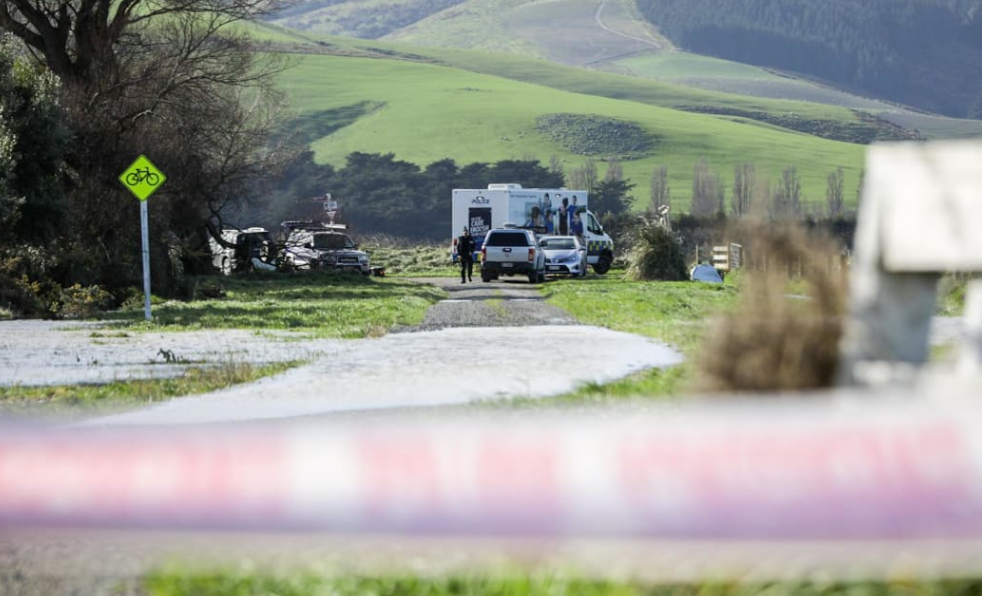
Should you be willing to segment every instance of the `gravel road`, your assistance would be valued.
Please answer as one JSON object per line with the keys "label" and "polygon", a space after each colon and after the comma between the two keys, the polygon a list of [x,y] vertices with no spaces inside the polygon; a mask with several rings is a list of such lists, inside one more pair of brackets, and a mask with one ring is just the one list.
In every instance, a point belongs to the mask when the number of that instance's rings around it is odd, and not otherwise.
{"label": "gravel road", "polygon": [[450,297],[431,307],[420,326],[400,329],[382,338],[358,340],[323,340],[281,332],[217,331],[148,333],[124,331],[87,322],[20,321],[0,322],[0,385],[43,385],[110,382],[115,380],[176,376],[190,366],[213,366],[239,362],[260,363],[305,360],[308,364],[261,381],[203,395],[188,396],[128,413],[92,420],[88,424],[178,424],[239,421],[325,415],[333,413],[458,404],[513,397],[533,398],[568,392],[585,383],[604,383],[649,367],[677,365],[682,357],[669,347],[639,336],[577,324],[568,313],[545,302],[537,285],[512,280],[460,284],[458,278],[430,278],[416,280],[446,289]]}
{"label": "gravel road", "polygon": [[540,285],[529,284],[524,278],[506,279],[486,283],[479,281],[463,284],[456,278],[420,278],[416,281],[436,285],[449,293],[449,298],[433,306],[428,312],[423,322],[415,331],[442,329],[452,327],[519,327],[533,325],[575,325],[575,321],[567,312],[546,303],[539,291]]}

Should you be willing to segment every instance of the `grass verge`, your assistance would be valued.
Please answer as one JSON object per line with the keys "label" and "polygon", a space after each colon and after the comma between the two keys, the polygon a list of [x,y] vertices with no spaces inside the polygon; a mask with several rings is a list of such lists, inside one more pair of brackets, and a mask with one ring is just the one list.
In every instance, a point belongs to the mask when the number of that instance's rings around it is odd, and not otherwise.
{"label": "grass verge", "polygon": [[205,393],[222,389],[238,384],[251,382],[283,372],[302,363],[286,362],[258,366],[247,363],[226,363],[215,366],[193,366],[186,369],[182,375],[173,378],[118,381],[105,384],[84,384],[49,386],[18,386],[0,387],[0,414],[35,414],[41,412],[45,414],[74,417],[78,415],[120,410],[133,406],[162,401],[179,396]]}
{"label": "grass verge", "polygon": [[523,574],[499,577],[491,576],[426,578],[422,577],[373,577],[349,576],[330,578],[313,575],[282,576],[225,572],[191,575],[158,572],[149,576],[144,583],[149,596],[188,596],[202,594],[213,596],[256,596],[274,594],[281,596],[340,596],[369,594],[377,596],[456,596],[477,595],[500,596],[743,596],[927,596],[978,594],[982,588],[982,580],[972,579],[882,582],[878,581],[843,582],[789,582],[767,583],[710,582],[687,584],[652,585],[639,582],[621,582]]}
{"label": "grass verge", "polygon": [[451,277],[460,275],[459,265],[452,264],[447,244],[427,244],[411,246],[396,246],[391,242],[370,242],[361,247],[370,255],[373,266],[384,266],[386,276],[402,276]]}
{"label": "grass verge", "polygon": [[313,336],[332,338],[357,338],[382,336],[393,327],[415,325],[421,322],[427,308],[446,296],[439,288],[386,278],[367,278],[360,275],[329,272],[303,272],[294,274],[282,273],[233,277],[203,277],[196,280],[192,292],[194,299],[186,302],[169,301],[154,308],[152,322],[144,322],[142,308],[126,309],[112,313],[111,317],[125,327],[140,330],[242,329],[299,331]]}
{"label": "grass verge", "polygon": [[721,285],[692,282],[637,282],[623,280],[616,271],[603,278],[589,278],[582,280],[560,280],[546,286],[547,301],[567,311],[582,323],[642,335],[671,344],[684,354],[687,364],[667,369],[650,369],[611,383],[585,385],[574,392],[545,400],[538,400],[542,404],[597,402],[635,398],[643,396],[665,396],[679,393],[690,379],[693,361],[698,359],[697,352],[712,316],[735,305],[738,291],[737,285],[728,283]]}

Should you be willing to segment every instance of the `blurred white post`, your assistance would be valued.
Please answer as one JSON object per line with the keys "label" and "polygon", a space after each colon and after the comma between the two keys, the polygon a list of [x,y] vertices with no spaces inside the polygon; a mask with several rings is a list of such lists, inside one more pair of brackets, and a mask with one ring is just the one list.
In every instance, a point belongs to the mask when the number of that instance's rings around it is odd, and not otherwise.
{"label": "blurred white post", "polygon": [[[898,380],[911,375],[927,360],[930,325],[935,306],[938,279],[947,271],[982,272],[982,141],[953,142],[880,144],[872,146],[867,153],[867,170],[855,241],[855,257],[851,267],[849,319],[841,346],[840,384],[870,384]],[[979,344],[982,333],[982,312],[975,316],[975,362],[980,362]],[[972,299],[978,302],[980,290],[975,284]],[[982,304],[972,310],[982,311]]]}
{"label": "blurred white post", "polygon": [[958,363],[958,371],[961,376],[969,376],[982,377],[982,280],[974,280],[968,284],[966,295],[965,317],[968,337],[961,350]]}

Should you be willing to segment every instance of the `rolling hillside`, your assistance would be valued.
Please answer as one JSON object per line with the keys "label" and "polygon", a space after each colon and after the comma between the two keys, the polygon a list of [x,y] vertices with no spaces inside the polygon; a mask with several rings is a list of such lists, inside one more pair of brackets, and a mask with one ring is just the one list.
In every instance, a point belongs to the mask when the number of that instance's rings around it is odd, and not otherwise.
{"label": "rolling hillside", "polygon": [[949,116],[982,118],[982,5],[975,0],[757,0],[637,0],[642,14],[678,45],[695,52],[802,73],[846,87]]}
{"label": "rolling hillside", "polygon": [[897,104],[858,95],[792,74],[680,51],[654,28],[644,22],[635,0],[469,0],[450,9],[439,12],[413,25],[387,35],[384,39],[403,41],[421,45],[478,49],[544,58],[555,62],[664,81],[702,89],[763,98],[799,100],[865,110],[897,126],[916,130],[918,135],[929,138],[982,136],[982,121],[939,116],[906,108]]}
{"label": "rolling hillside", "polygon": [[295,29],[330,34],[372,39],[380,37],[423,19],[432,14],[459,3],[465,0],[309,0],[296,3],[272,16],[271,22]]}
{"label": "rolling hillside", "polygon": [[298,66],[283,74],[282,87],[305,122],[335,122],[326,136],[309,135],[318,161],[340,165],[351,151],[394,153],[398,158],[424,165],[449,156],[461,164],[533,156],[545,161],[557,154],[567,168],[580,166],[587,156],[575,153],[536,127],[536,117],[559,113],[594,114],[637,125],[655,140],[648,156],[622,163],[625,175],[637,184],[636,194],[645,202],[649,178],[656,165],[668,165],[677,209],[687,210],[693,165],[703,156],[728,180],[737,161],[754,162],[760,171],[776,179],[783,167],[796,166],[802,175],[806,198],[813,201],[824,200],[825,176],[841,165],[847,172],[847,197],[854,198],[864,152],[862,146],[817,138],[738,117],[720,117],[677,111],[633,100],[607,98],[527,83],[437,64],[387,58],[320,55],[303,55]]}

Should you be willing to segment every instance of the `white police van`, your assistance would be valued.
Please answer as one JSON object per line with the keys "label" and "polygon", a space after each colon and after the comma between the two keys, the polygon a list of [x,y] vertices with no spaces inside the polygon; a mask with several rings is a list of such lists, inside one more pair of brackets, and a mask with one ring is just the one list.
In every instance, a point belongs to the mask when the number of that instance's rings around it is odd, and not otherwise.
{"label": "white police van", "polygon": [[476,263],[486,235],[492,229],[505,227],[506,223],[533,230],[537,235],[579,235],[588,250],[587,261],[597,274],[606,274],[613,261],[613,242],[596,217],[588,208],[588,194],[586,190],[550,189],[526,189],[518,184],[490,184],[487,189],[454,189],[452,193],[451,252],[453,261],[457,262],[457,238],[466,225],[470,231],[476,243],[474,259]]}

